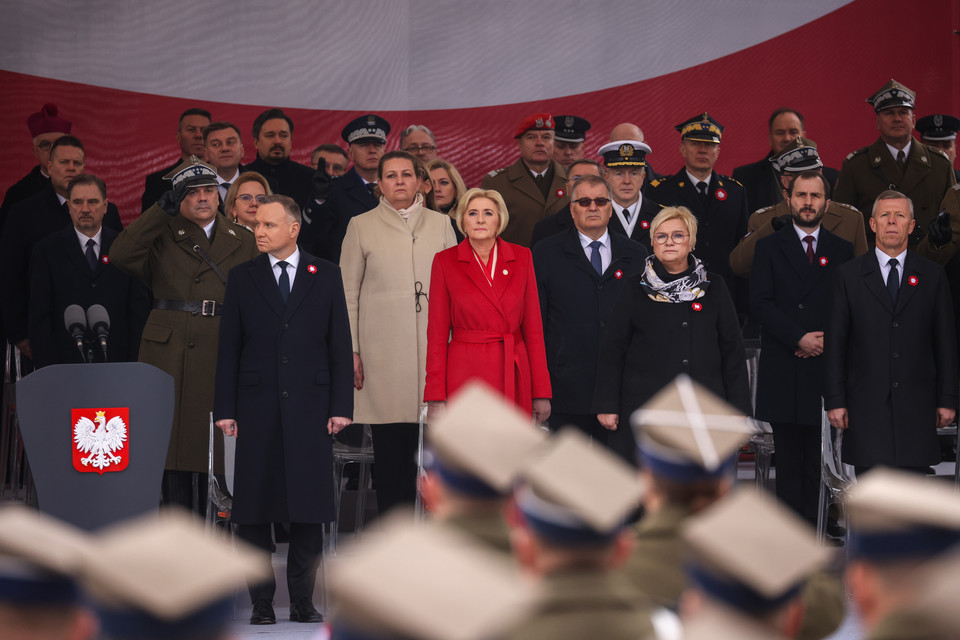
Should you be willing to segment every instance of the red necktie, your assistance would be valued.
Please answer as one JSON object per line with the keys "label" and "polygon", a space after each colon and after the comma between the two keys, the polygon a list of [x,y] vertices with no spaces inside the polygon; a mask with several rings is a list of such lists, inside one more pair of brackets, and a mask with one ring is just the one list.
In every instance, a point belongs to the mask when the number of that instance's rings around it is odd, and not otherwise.
{"label": "red necktie", "polygon": [[813,265],[814,259],[814,255],[813,244],[815,239],[812,235],[808,235],[803,238],[803,241],[807,245],[806,249],[806,253],[808,260],[809,264]]}

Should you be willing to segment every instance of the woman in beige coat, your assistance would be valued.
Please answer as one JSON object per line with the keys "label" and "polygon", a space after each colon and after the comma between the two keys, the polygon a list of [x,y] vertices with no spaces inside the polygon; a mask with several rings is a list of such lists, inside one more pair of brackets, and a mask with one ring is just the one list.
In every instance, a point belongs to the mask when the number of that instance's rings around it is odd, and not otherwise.
{"label": "woman in beige coat", "polygon": [[377,475],[378,512],[384,513],[397,504],[414,502],[416,495],[416,472],[415,455],[418,442],[418,414],[424,390],[428,311],[428,296],[432,263],[435,253],[457,244],[449,216],[425,208],[419,192],[415,158],[402,150],[384,154],[378,169],[379,186],[383,195],[377,208],[355,217],[349,222],[342,246],[340,264],[343,277],[353,343],[355,378],[355,422],[371,424]]}

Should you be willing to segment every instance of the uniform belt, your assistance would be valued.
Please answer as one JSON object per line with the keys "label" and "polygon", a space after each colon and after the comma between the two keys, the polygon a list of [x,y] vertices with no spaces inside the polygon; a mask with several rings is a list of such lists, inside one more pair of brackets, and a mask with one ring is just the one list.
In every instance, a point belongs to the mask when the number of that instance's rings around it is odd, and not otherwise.
{"label": "uniform belt", "polygon": [[504,346],[504,393],[507,399],[516,401],[516,342],[522,342],[521,336],[510,333],[502,333],[494,331],[475,330],[454,328],[452,332],[451,340],[456,342],[475,343],[491,343],[502,342]]}
{"label": "uniform belt", "polygon": [[161,299],[154,299],[153,309],[164,310],[184,311],[196,315],[206,316],[210,317],[222,315],[222,304],[212,300],[190,301],[184,301]]}

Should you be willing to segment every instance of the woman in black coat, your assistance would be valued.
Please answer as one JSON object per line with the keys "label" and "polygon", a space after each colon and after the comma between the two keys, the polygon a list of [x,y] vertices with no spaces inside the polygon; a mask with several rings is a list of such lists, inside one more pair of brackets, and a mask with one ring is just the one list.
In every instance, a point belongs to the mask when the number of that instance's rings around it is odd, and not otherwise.
{"label": "woman in black coat", "polygon": [[652,220],[651,236],[654,255],[648,257],[643,273],[631,278],[618,298],[611,318],[601,338],[596,387],[594,397],[599,423],[611,430],[624,429],[624,437],[630,437],[629,416],[680,373],[685,373],[748,415],[752,413],[744,348],[735,307],[722,277],[706,271],[700,261],[691,253],[696,243],[697,220],[685,207],[667,207]]}

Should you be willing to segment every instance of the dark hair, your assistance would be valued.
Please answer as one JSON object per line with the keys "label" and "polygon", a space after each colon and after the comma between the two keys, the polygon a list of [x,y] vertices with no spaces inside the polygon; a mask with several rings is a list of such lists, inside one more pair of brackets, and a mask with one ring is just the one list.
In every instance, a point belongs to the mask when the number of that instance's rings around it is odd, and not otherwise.
{"label": "dark hair", "polygon": [[792,113],[799,119],[801,126],[805,128],[804,119],[801,113],[789,107],[780,107],[773,112],[768,121],[768,131],[772,131],[773,124],[776,118],[785,113]]}
{"label": "dark hair", "polygon": [[178,122],[178,129],[182,124],[184,119],[189,116],[199,116],[204,117],[208,120],[212,120],[210,112],[204,109],[200,108],[191,108],[184,111],[180,116]]}
{"label": "dark hair", "polygon": [[80,140],[74,136],[70,135],[63,135],[52,143],[50,150],[51,158],[56,148],[67,146],[79,148],[80,150],[85,152],[84,146]]}
{"label": "dark hair", "polygon": [[329,143],[325,143],[320,145],[314,149],[311,153],[311,157],[312,156],[320,152],[337,153],[341,155],[345,158],[350,159],[346,152],[343,148],[336,144]]}
{"label": "dark hair", "polygon": [[276,203],[282,205],[287,214],[298,224],[302,224],[302,218],[299,205],[293,199],[288,196],[278,194],[266,195],[260,203],[261,205]]}
{"label": "dark hair", "polygon": [[580,185],[602,185],[607,193],[608,199],[612,200],[612,193],[609,185],[602,177],[591,175],[585,175],[573,183],[569,196],[570,194],[571,204],[574,200],[574,196]]}
{"label": "dark hair", "polygon": [[84,185],[93,185],[97,186],[103,199],[107,199],[107,191],[105,182],[100,178],[92,174],[87,174],[83,173],[76,176],[69,182],[67,190],[67,198],[69,199],[74,187]]}
{"label": "dark hair", "polygon": [[799,179],[811,179],[816,178],[820,179],[823,185],[825,199],[829,199],[831,194],[831,188],[829,182],[821,172],[817,170],[804,170],[791,179],[787,188],[787,196],[792,197],[795,182]]}
{"label": "dark hair", "polygon": [[[570,169],[577,165],[589,165],[595,167],[598,171],[598,175],[602,177],[605,172],[603,165],[596,161],[588,158],[582,158],[577,160],[570,165]],[[571,173],[569,169],[567,172],[568,176]]]}
{"label": "dark hair", "polygon": [[272,108],[263,112],[254,120],[252,132],[254,139],[258,139],[262,127],[267,120],[278,119],[282,119],[286,121],[292,134],[294,130],[294,124],[291,118],[284,113],[280,108]]}
{"label": "dark hair", "polygon": [[380,160],[378,166],[378,179],[382,178],[383,168],[386,162],[393,159],[404,159],[409,161],[413,168],[415,174],[417,174],[417,169],[418,161],[413,155],[405,151],[399,150],[396,150],[385,153]]}
{"label": "dark hair", "polygon": [[220,121],[212,123],[203,129],[203,137],[204,143],[206,143],[209,135],[215,132],[227,129],[233,129],[237,134],[238,138],[242,137],[240,129],[233,123],[225,121]]}

